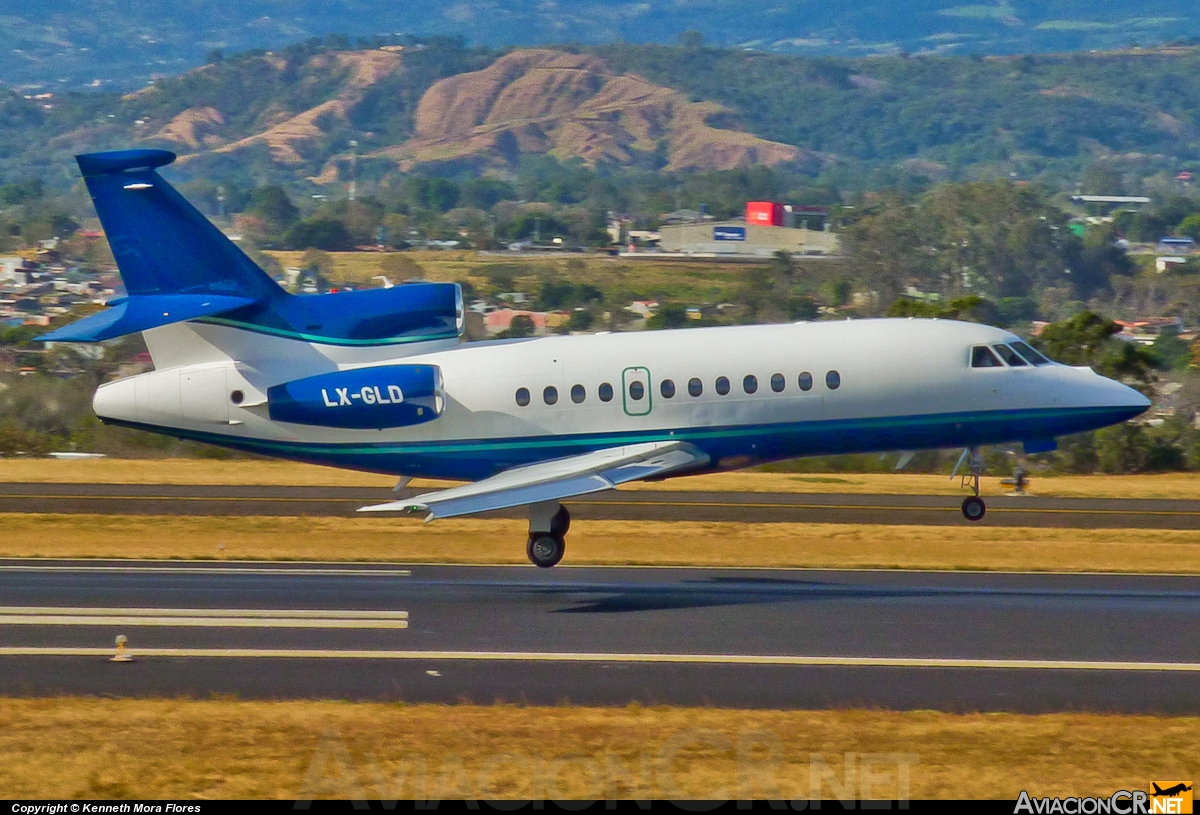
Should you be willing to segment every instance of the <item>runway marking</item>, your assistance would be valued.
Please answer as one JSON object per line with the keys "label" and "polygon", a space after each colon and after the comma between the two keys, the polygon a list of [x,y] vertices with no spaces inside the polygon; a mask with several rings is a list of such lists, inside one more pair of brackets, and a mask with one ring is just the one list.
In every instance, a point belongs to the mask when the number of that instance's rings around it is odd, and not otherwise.
{"label": "runway marking", "polygon": [[218,574],[325,576],[342,576],[346,575],[361,576],[404,577],[411,576],[410,569],[335,568],[316,569],[312,568],[260,567],[140,566],[131,568],[126,566],[58,565],[20,565],[2,564],[0,572],[88,572],[129,574],[135,572],[175,574]]}
{"label": "runway marking", "polygon": [[32,607],[8,606],[0,608],[0,625],[75,626],[119,625],[141,627],[301,628],[310,629],[403,629],[408,627],[407,611],[336,610],[222,609],[102,608],[80,607]]}
{"label": "runway marking", "polygon": [[[271,658],[427,661],[496,661],[574,663],[637,663],[794,666],[799,667],[845,667],[1022,670],[1059,670],[1200,673],[1200,663],[998,659],[752,655],[691,654],[508,652],[283,649],[127,648],[133,657],[267,659]],[[112,654],[112,648],[76,647],[18,647],[0,647],[0,656],[74,656],[105,657]]]}

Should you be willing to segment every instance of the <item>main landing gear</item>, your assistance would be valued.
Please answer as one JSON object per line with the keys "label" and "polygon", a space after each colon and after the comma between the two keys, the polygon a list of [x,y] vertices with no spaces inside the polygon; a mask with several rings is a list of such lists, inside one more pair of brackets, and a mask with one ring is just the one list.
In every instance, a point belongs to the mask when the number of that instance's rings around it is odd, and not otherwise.
{"label": "main landing gear", "polygon": [[565,537],[570,527],[570,513],[557,502],[543,502],[529,505],[529,535],[527,545],[527,555],[532,563],[541,568],[551,568],[560,562],[565,552]]}
{"label": "main landing gear", "polygon": [[963,515],[968,521],[975,522],[982,520],[986,512],[986,506],[984,501],[980,496],[980,477],[984,470],[984,465],[981,453],[978,447],[970,447],[965,450],[957,463],[951,478],[955,476],[965,460],[969,458],[969,474],[963,473],[963,483],[970,479],[974,495],[967,498],[962,502],[961,510]]}

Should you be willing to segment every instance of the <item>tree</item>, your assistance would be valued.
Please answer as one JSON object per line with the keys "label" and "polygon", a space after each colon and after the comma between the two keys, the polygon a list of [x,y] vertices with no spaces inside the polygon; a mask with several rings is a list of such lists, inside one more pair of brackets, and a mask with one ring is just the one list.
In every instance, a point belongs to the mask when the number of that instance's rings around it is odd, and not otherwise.
{"label": "tree", "polygon": [[1039,336],[1032,341],[1040,350],[1052,359],[1065,364],[1092,367],[1102,375],[1123,381],[1147,385],[1155,379],[1154,371],[1157,361],[1153,353],[1140,344],[1111,339],[1121,329],[1117,324],[1090,311],[1084,311],[1068,319],[1045,326]]}
{"label": "tree", "polygon": [[1190,237],[1196,240],[1200,240],[1200,213],[1195,213],[1184,218],[1180,223],[1177,229],[1178,235]]}
{"label": "tree", "polygon": [[352,236],[344,223],[340,220],[321,217],[317,217],[312,219],[298,222],[287,231],[286,242],[290,249],[318,248],[327,251],[346,251],[353,248]]}
{"label": "tree", "polygon": [[299,218],[299,211],[282,188],[275,184],[256,188],[251,194],[250,205],[247,211],[262,218],[267,229],[275,235],[281,235]]}
{"label": "tree", "polygon": [[1055,285],[1065,270],[1079,264],[1079,240],[1068,232],[1066,215],[1050,204],[1040,192],[1004,181],[938,185],[915,201],[891,192],[873,197],[864,204],[856,221],[844,229],[845,244],[865,282],[879,294],[882,302],[891,302],[910,286],[949,297],[978,294],[994,299],[1026,295],[1047,285]]}
{"label": "tree", "polygon": [[663,303],[655,314],[648,319],[646,325],[647,329],[661,329],[678,328],[686,326],[688,322],[688,316],[686,307],[678,303]]}
{"label": "tree", "polygon": [[497,338],[520,338],[529,337],[534,334],[536,327],[531,317],[524,314],[518,314],[513,317],[510,323],[509,328],[496,335]]}
{"label": "tree", "polygon": [[995,305],[988,300],[977,295],[970,295],[965,297],[957,298],[946,303],[936,303],[919,301],[911,298],[899,298],[891,304],[884,314],[889,317],[920,317],[946,319],[992,324],[999,322],[999,313]]}

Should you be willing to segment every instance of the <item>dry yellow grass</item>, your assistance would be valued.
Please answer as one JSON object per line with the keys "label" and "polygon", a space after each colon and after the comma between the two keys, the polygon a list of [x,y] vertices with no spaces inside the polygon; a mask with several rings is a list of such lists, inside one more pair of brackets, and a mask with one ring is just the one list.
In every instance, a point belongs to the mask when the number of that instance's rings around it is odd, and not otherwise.
{"label": "dry yellow grass", "polygon": [[[396,479],[390,476],[280,461],[171,459],[141,460],[107,459],[68,460],[32,459],[0,459],[0,482],[151,484],[263,485],[391,487]],[[930,495],[965,495],[957,480],[951,482],[946,476],[900,473],[850,474],[795,474],[742,471],[687,477],[658,482],[627,485],[621,489],[700,491]],[[1200,473],[1172,473],[1148,475],[1035,477],[1030,491],[1033,496],[1068,497],[1200,499]],[[982,479],[983,495],[994,496],[1006,493],[997,476]],[[455,483],[417,479],[411,486],[435,489]]]}
{"label": "dry yellow grass", "polygon": [[[1194,746],[1200,735],[1199,719],[1077,714],[1029,715],[866,711],[755,711],[714,709],[456,706],[323,702],[53,699],[0,699],[0,787],[8,798],[410,798],[753,797],[809,798],[814,769],[830,771],[817,794],[830,799],[846,783],[848,796],[886,798],[900,795],[897,753],[908,763],[908,794],[914,798],[1015,798],[1023,788],[1036,796],[1108,795],[1119,789],[1147,789],[1151,778],[1196,778],[1199,769]],[[883,777],[865,789],[863,767]]]}
{"label": "dry yellow grass", "polygon": [[[572,525],[565,563],[576,565],[687,565],[717,567],[878,568],[1037,571],[1083,571],[1200,573],[1200,530],[1161,530],[1148,534],[1118,529],[1069,529],[907,526],[779,523],[764,524],[618,521],[578,521]],[[4,534],[0,539],[0,557],[109,558],[199,558],[525,564],[526,523],[515,520],[452,519],[426,524],[415,518],[233,518],[11,514],[4,516]]]}
{"label": "dry yellow grass", "polygon": [[[734,262],[688,261],[575,254],[532,258],[507,256],[501,253],[485,254],[472,251],[422,251],[408,250],[402,256],[415,262],[424,270],[426,279],[434,281],[468,281],[477,288],[488,284],[487,267],[499,265],[524,267],[525,273],[516,277],[517,285],[528,291],[536,290],[540,277],[550,273],[575,282],[586,282],[603,288],[668,293],[672,296],[717,301],[743,280],[750,264]],[[386,273],[382,266],[389,253],[375,252],[335,252],[330,254],[333,264],[332,279],[362,286],[379,285],[372,277]],[[273,251],[268,253],[286,267],[301,266],[302,252]],[[831,260],[815,261],[814,271],[822,273],[830,266]]]}

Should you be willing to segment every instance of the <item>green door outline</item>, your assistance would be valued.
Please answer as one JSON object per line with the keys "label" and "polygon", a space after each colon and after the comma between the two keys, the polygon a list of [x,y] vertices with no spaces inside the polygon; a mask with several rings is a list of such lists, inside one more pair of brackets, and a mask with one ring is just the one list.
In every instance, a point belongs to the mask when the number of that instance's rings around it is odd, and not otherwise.
{"label": "green door outline", "polygon": [[[652,398],[650,373],[648,369],[639,365],[625,368],[622,372],[622,392],[624,413],[629,416],[643,416],[649,414],[652,408]],[[631,400],[628,389],[633,382],[641,382],[645,389],[644,404],[642,400]]]}

